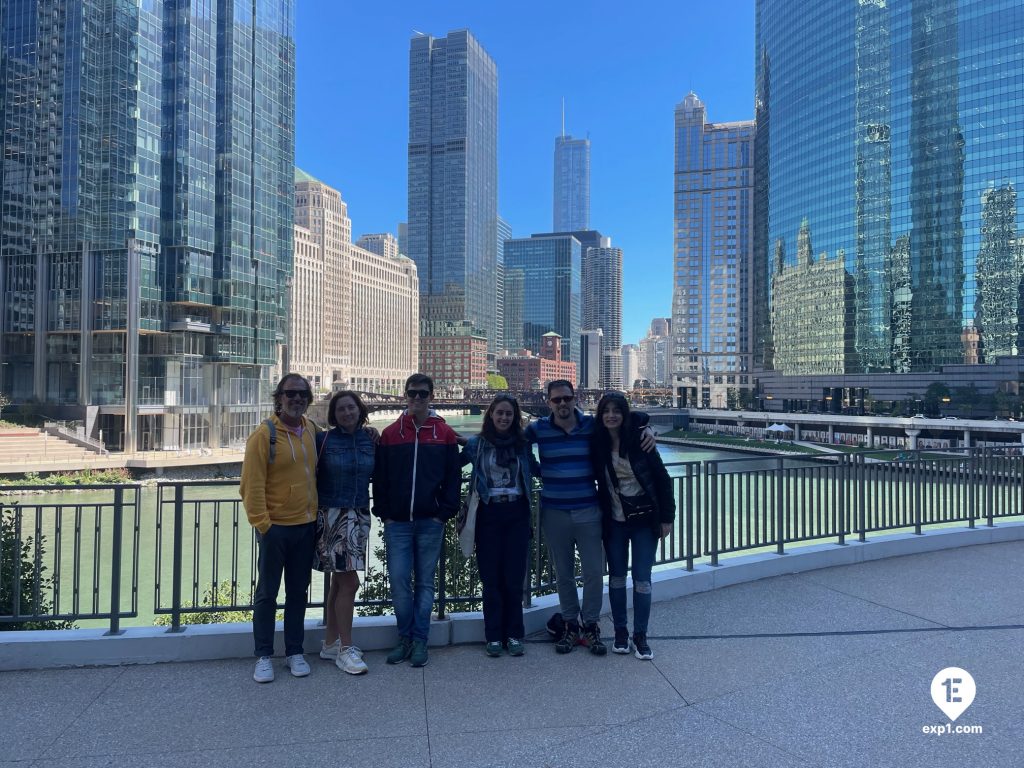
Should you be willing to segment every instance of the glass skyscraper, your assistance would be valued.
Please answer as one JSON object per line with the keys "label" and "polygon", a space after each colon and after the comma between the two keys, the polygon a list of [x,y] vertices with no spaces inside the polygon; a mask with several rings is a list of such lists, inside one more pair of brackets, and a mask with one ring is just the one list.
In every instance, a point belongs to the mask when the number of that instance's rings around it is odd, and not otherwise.
{"label": "glass skyscraper", "polygon": [[551,234],[506,240],[504,253],[506,282],[515,288],[505,293],[505,315],[508,321],[519,319],[518,327],[509,327],[509,337],[535,354],[540,354],[543,334],[553,331],[562,337],[562,359],[580,364],[579,343],[581,328],[581,268],[582,248],[579,240],[571,234]]}
{"label": "glass skyscraper", "polygon": [[467,320],[487,335],[489,355],[496,355],[500,345],[495,305],[497,294],[497,155],[498,83],[495,63],[468,30],[458,30],[438,39],[422,34],[411,39],[409,73],[408,218],[408,256],[414,260],[419,272],[422,319],[436,328],[438,321],[459,324]]}
{"label": "glass skyscraper", "polygon": [[553,216],[553,231],[564,232],[590,229],[590,139],[576,139],[564,134],[555,138],[554,163]]}
{"label": "glass skyscraper", "polygon": [[85,421],[87,430],[115,449],[177,449],[240,444],[258,422],[268,402],[268,381],[283,338],[292,255],[292,184],[294,153],[294,48],[292,0],[254,0],[243,3],[184,3],[179,0],[5,0],[0,31],[0,213],[3,217],[0,244],[0,389],[17,402],[37,401],[46,415]]}
{"label": "glass skyscraper", "polygon": [[756,8],[756,249],[757,361],[767,369],[790,375],[929,372],[952,363],[992,363],[998,356],[1019,354],[1024,336],[1024,213],[1017,202],[1024,177],[1024,6],[1017,0],[864,0],[842,3],[801,0],[758,0]]}
{"label": "glass skyscraper", "polygon": [[680,405],[705,408],[722,408],[739,403],[742,391],[751,389],[751,358],[749,324],[753,243],[753,145],[755,128],[753,121],[709,123],[704,103],[691,91],[675,109],[675,247],[672,328],[674,336],[671,365],[677,382]]}

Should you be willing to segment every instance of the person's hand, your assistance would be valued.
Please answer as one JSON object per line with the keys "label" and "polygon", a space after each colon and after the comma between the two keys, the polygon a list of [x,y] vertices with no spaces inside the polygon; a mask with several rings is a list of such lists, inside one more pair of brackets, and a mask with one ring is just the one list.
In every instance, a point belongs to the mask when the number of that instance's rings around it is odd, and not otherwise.
{"label": "person's hand", "polygon": [[660,538],[665,539],[672,531],[672,527],[673,527],[671,523],[662,523],[661,526],[661,534]]}
{"label": "person's hand", "polygon": [[379,444],[380,436],[380,432],[375,428],[371,426],[364,426],[363,428],[366,433],[371,439],[375,447]]}
{"label": "person's hand", "polygon": [[468,443],[468,438],[459,433],[456,433],[457,444],[462,447],[466,446]]}
{"label": "person's hand", "polygon": [[649,426],[645,426],[641,434],[640,445],[642,450],[648,453],[656,450],[657,444],[655,434]]}

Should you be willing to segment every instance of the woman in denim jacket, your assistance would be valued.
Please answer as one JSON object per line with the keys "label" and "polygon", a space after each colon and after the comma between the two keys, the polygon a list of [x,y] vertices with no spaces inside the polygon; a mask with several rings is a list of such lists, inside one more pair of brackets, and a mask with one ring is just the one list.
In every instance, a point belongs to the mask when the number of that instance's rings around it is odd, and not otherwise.
{"label": "woman in denim jacket", "polygon": [[329,593],[325,602],[326,627],[324,644],[320,652],[321,658],[335,661],[338,668],[350,674],[362,674],[368,671],[360,649],[351,644],[355,596],[360,583],[358,573],[366,568],[367,544],[370,530],[369,487],[374,467],[375,444],[372,434],[365,427],[369,412],[358,395],[350,391],[340,391],[333,396],[328,406],[328,422],[334,428],[317,436],[318,461],[317,468],[318,511],[314,569],[332,574]]}
{"label": "woman in denim jacket", "polygon": [[470,437],[462,453],[463,465],[473,464],[472,482],[480,498],[476,523],[476,553],[483,590],[483,612],[487,655],[497,657],[505,650],[512,656],[521,656],[524,652],[523,591],[529,542],[532,535],[531,521],[532,471],[533,455],[523,433],[521,412],[517,400],[509,395],[499,395],[488,406],[479,435]]}

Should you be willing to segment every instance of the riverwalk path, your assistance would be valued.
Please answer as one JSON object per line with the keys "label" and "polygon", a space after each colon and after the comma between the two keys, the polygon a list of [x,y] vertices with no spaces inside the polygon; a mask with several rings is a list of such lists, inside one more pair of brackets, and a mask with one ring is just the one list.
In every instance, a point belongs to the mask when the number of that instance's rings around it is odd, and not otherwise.
{"label": "riverwalk path", "polygon": [[[655,603],[651,631],[653,662],[618,655],[596,658],[582,649],[559,657],[545,637],[531,637],[525,658],[487,658],[477,644],[432,649],[428,667],[386,666],[383,652],[367,652],[370,674],[351,678],[309,653],[313,674],[295,680],[278,663],[275,683],[254,684],[251,659],[0,673],[0,767],[17,766],[282,766],[479,768],[485,766],[771,766],[1011,767],[1021,765],[1024,700],[1024,589],[1024,542],[1015,541],[903,556],[771,578]],[[949,666],[965,669],[975,680],[976,698],[954,724],[932,701],[932,678]]]}

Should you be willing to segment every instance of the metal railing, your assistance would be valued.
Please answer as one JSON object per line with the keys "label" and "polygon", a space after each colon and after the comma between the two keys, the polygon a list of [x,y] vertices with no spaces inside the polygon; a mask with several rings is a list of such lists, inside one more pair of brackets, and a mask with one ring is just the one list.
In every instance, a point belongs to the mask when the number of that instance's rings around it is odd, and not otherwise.
{"label": "metal railing", "polygon": [[140,523],[141,517],[139,484],[89,485],[87,498],[74,494],[58,502],[37,495],[67,489],[68,486],[40,485],[18,487],[16,502],[0,495],[0,623],[26,624],[28,629],[81,620],[107,620],[110,634],[120,634],[120,619],[138,616]]}
{"label": "metal railing", "polygon": [[[57,499],[35,495],[70,490],[66,487],[45,485],[4,489],[0,499],[0,622],[33,626],[48,622],[106,619],[111,633],[119,632],[121,619],[140,615],[140,577],[152,584],[152,602],[141,613],[165,618],[170,631],[179,631],[190,615],[251,610],[256,581],[257,542],[238,496],[237,480],[159,482],[154,489],[133,485],[89,486]],[[891,459],[877,460],[877,452],[791,457],[750,458],[670,464],[678,510],[672,531],[659,545],[656,564],[678,563],[690,571],[699,561],[718,566],[722,557],[744,552],[769,551],[782,555],[791,547],[812,542],[845,543],[853,537],[862,542],[877,532],[903,530],[919,534],[926,528],[953,524],[993,526],[998,519],[1024,514],[1024,458],[1019,447],[941,452],[903,451]],[[461,556],[453,530],[449,530],[439,566],[435,608],[442,618],[454,605],[476,609],[481,599],[475,561]],[[541,527],[534,518],[524,602],[554,591],[554,577]],[[387,579],[378,542],[357,605],[364,612],[383,612],[389,605]],[[308,597],[311,608],[321,607],[330,581],[314,577]]]}

